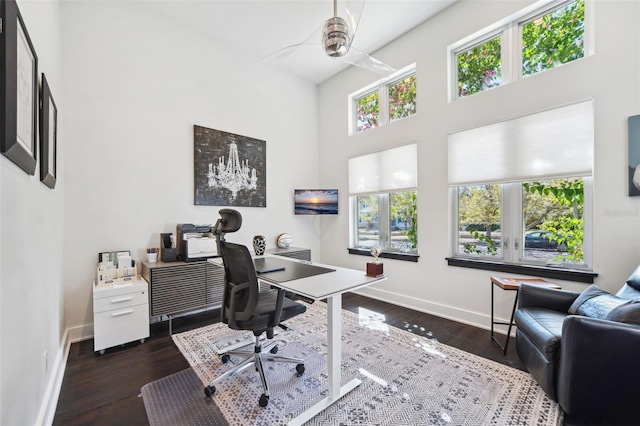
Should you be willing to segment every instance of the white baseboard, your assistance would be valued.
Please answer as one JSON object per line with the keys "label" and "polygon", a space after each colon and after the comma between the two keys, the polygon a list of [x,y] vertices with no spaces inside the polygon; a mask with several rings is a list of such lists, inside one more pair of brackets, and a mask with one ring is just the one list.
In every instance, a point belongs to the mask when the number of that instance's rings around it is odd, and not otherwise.
{"label": "white baseboard", "polygon": [[65,371],[71,344],[80,341],[88,339],[93,337],[93,324],[66,329],[57,352],[54,363],[52,373],[47,384],[45,393],[37,420],[36,425],[48,426],[52,425],[54,419]]}
{"label": "white baseboard", "polygon": [[58,400],[64,376],[70,345],[71,343],[68,338],[69,333],[67,328],[64,334],[56,355],[52,373],[47,384],[45,393],[36,423],[38,425],[48,426],[52,425],[55,415]]}
{"label": "white baseboard", "polygon": [[[491,318],[487,315],[454,307],[407,296],[381,289],[371,287],[367,287],[353,292],[354,293],[421,312],[447,319],[483,329],[490,330],[491,326]],[[506,335],[506,326],[495,326],[494,332]],[[504,319],[496,317],[494,321],[508,322],[508,319]],[[512,337],[515,332],[515,326],[512,330]]]}

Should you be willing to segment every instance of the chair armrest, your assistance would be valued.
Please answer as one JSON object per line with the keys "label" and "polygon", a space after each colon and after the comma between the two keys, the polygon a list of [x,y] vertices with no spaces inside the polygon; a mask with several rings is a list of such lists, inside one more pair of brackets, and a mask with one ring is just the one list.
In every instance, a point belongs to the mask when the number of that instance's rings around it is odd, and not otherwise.
{"label": "chair armrest", "polygon": [[250,282],[245,282],[239,284],[229,283],[231,290],[229,294],[229,308],[227,311],[227,322],[229,327],[233,329],[237,329],[236,320],[236,311],[235,307],[236,293],[249,288]]}
{"label": "chair armrest", "polygon": [[565,412],[569,414],[584,416],[612,424],[636,424],[640,416],[640,388],[637,383],[640,376],[640,326],[574,315],[567,317],[563,323],[560,360],[558,368],[558,401]]}
{"label": "chair armrest", "polygon": [[274,316],[274,322],[273,327],[279,326],[283,309],[283,308],[285,293],[286,293],[284,289],[278,288],[277,298]]}
{"label": "chair armrest", "polygon": [[519,308],[532,307],[542,308],[556,311],[566,313],[571,305],[579,295],[580,293],[547,288],[524,283],[520,285],[518,305]]}

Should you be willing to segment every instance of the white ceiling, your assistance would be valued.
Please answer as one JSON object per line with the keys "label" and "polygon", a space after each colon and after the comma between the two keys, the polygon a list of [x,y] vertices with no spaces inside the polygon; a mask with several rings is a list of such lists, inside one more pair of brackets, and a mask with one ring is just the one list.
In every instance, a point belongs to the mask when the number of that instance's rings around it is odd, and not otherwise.
{"label": "white ceiling", "polygon": [[[263,58],[282,48],[309,40],[315,42],[320,40],[320,26],[333,15],[333,0],[188,0],[156,1],[143,1],[144,5],[168,16],[179,25],[186,25],[211,37],[212,42],[226,44],[247,60],[257,63]],[[369,54],[384,46],[452,4],[458,0],[366,0],[357,32],[352,45],[361,51]],[[287,57],[261,63],[265,66],[276,67],[299,76],[312,83],[319,84],[348,66],[326,56],[319,45],[305,45]],[[346,9],[361,6],[362,1],[340,1],[338,3],[338,15],[344,17]],[[388,64],[397,68],[407,64]]]}

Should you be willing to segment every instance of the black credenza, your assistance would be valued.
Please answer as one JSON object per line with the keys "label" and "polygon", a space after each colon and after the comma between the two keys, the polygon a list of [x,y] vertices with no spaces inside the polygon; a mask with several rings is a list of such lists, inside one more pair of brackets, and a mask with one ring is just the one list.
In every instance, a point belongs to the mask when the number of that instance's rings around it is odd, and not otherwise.
{"label": "black credenza", "polygon": [[216,264],[206,261],[196,262],[142,262],[141,275],[149,284],[149,308],[151,317],[166,315],[170,316],[209,307],[220,307],[222,302],[224,283],[224,269],[221,264]]}

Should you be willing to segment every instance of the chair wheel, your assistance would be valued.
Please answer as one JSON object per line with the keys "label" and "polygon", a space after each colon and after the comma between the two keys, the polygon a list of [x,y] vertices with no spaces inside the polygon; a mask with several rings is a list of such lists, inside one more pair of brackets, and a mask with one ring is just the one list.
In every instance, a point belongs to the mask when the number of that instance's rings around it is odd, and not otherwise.
{"label": "chair wheel", "polygon": [[301,363],[296,365],[296,370],[298,374],[298,375],[302,375],[305,371],[305,367],[304,364]]}
{"label": "chair wheel", "polygon": [[212,397],[214,394],[216,390],[215,386],[206,386],[204,389],[205,395],[208,397]]}
{"label": "chair wheel", "polygon": [[275,354],[278,352],[278,347],[277,345],[275,346],[274,347],[270,349],[270,353]]}
{"label": "chair wheel", "polygon": [[268,405],[269,401],[269,396],[262,394],[260,397],[259,401],[259,405],[262,407],[266,407]]}
{"label": "chair wheel", "polygon": [[228,354],[225,354],[221,356],[221,359],[222,363],[227,363],[229,361],[230,357]]}

